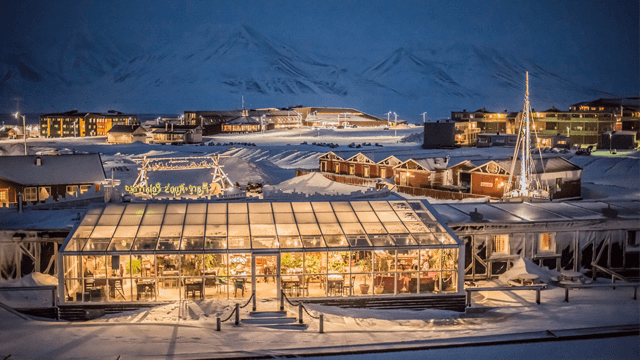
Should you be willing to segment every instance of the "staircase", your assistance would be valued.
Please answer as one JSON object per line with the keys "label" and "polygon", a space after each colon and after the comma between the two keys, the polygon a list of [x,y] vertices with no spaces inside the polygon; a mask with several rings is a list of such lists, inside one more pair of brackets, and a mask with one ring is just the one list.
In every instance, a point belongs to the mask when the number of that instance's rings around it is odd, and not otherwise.
{"label": "staircase", "polygon": [[255,311],[249,313],[249,318],[244,318],[240,320],[243,325],[250,325],[282,330],[284,329],[295,330],[304,330],[308,328],[308,324],[302,324],[298,323],[298,319],[294,317],[288,317],[286,311]]}

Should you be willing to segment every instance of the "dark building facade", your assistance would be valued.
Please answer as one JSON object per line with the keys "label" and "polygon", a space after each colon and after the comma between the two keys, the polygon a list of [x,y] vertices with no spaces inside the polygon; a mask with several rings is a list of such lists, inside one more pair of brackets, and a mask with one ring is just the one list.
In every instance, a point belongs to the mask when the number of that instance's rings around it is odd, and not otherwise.
{"label": "dark building facade", "polygon": [[427,149],[456,147],[456,132],[455,123],[447,121],[441,122],[439,121],[434,123],[424,123],[424,137],[423,148]]}

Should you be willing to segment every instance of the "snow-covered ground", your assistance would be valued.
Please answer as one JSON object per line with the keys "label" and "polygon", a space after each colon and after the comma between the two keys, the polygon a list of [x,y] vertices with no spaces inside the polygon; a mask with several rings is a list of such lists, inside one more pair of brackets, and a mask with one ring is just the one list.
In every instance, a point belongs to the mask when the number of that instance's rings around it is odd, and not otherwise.
{"label": "snow-covered ground", "polygon": [[[309,330],[276,330],[250,325],[235,326],[224,322],[221,332],[215,332],[215,316],[227,316],[233,308],[233,301],[209,300],[174,303],[128,313],[108,316],[84,323],[29,321],[0,308],[0,359],[68,358],[191,358],[274,355],[289,353],[323,351],[338,353],[359,345],[402,349],[405,344],[415,342],[576,328],[636,324],[640,323],[640,305],[632,299],[632,288],[572,290],[569,304],[564,302],[564,289],[551,286],[542,292],[542,304],[535,305],[535,292],[480,292],[473,295],[474,307],[482,310],[466,314],[434,310],[414,311],[402,310],[343,309],[309,304],[310,310],[325,313],[325,334],[318,334],[318,321],[307,318]],[[205,138],[212,146],[177,146],[141,144],[107,145],[104,138],[52,139],[29,139],[29,153],[66,152],[100,152],[106,174],[122,181],[122,186],[133,184],[142,157],[169,157],[202,156],[215,153],[222,154],[221,162],[232,181],[242,184],[252,181],[271,185],[264,189],[303,193],[322,193],[343,196],[363,187],[340,184],[312,175],[295,178],[295,169],[314,169],[318,167],[318,156],[328,151],[360,151],[418,157],[448,156],[468,159],[505,158],[513,155],[513,148],[464,148],[452,150],[423,150],[420,142],[402,141],[407,138],[420,139],[421,128],[398,129],[397,136],[389,129],[281,130],[261,134],[221,135]],[[583,168],[583,197],[588,198],[638,198],[640,194],[640,160],[636,154],[615,157],[566,155],[570,160]],[[612,348],[611,358],[638,358],[638,348],[628,349],[638,337],[614,339],[626,349]],[[150,174],[150,180],[175,183],[192,183],[195,179],[182,177],[179,170],[165,174]],[[24,149],[19,141],[2,141],[0,145],[0,155],[20,155]],[[513,271],[535,273],[542,279],[550,277],[549,272],[530,263],[515,266]],[[11,229],[21,223],[20,214],[0,214],[0,228]],[[515,354],[526,349],[518,346],[503,351],[486,351],[487,356]],[[45,211],[38,211],[43,226],[55,226],[56,221]],[[258,310],[276,310],[276,301],[258,302]],[[76,215],[76,211],[60,211],[60,216],[66,224]],[[383,146],[364,146],[359,149],[348,148],[349,143],[377,143]],[[557,357],[566,358],[584,358],[578,353],[564,353]],[[311,144],[315,142],[339,144],[334,148]],[[551,353],[534,356],[527,352],[525,357],[550,358]],[[480,286],[497,286],[503,278]],[[204,173],[197,176],[197,182],[208,175]],[[248,307],[242,310],[242,317],[247,316]],[[256,143],[252,147],[238,143]]]}

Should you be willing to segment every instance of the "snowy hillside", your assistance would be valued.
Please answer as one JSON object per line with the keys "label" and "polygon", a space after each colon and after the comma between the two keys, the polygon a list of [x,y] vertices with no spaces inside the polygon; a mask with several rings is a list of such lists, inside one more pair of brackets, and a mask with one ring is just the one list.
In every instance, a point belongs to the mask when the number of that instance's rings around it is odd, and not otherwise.
{"label": "snowy hillside", "polygon": [[332,57],[326,53],[318,55],[305,52],[266,36],[248,25],[240,25],[235,28],[222,31],[210,26],[194,29],[179,43],[166,45],[143,55],[136,55],[140,51],[125,51],[101,35],[77,31],[39,51],[17,46],[14,55],[0,60],[0,95],[9,111],[13,105],[6,100],[15,95],[29,94],[24,103],[31,111],[61,111],[73,108],[84,108],[101,111],[113,108],[135,112],[155,111],[180,112],[186,109],[228,109],[240,106],[240,97],[244,95],[249,107],[278,106],[301,104],[316,106],[349,106],[380,115],[392,107],[403,118],[418,120],[418,114],[427,109],[432,117],[446,116],[453,110],[461,108],[518,109],[523,96],[524,70],[530,70],[532,79],[532,104],[539,108],[555,107],[566,108],[570,103],[600,96],[612,96],[573,82],[531,61],[493,49],[476,47],[462,43],[444,46],[425,41],[410,48],[400,46],[389,54],[372,54],[364,59]]}

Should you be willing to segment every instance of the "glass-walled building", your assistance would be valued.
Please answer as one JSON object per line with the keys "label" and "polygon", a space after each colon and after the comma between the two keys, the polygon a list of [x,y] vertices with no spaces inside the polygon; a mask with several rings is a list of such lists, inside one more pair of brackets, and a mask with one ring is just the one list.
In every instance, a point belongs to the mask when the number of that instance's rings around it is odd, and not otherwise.
{"label": "glass-walled building", "polygon": [[320,202],[148,203],[112,204],[90,208],[80,223],[71,233],[59,252],[60,298],[67,302],[142,302],[186,299],[249,298],[254,290],[258,298],[277,298],[282,290],[287,296],[314,298],[377,296],[428,295],[463,292],[464,246],[451,230],[438,221],[431,205],[418,201],[347,201],[341,202]]}

